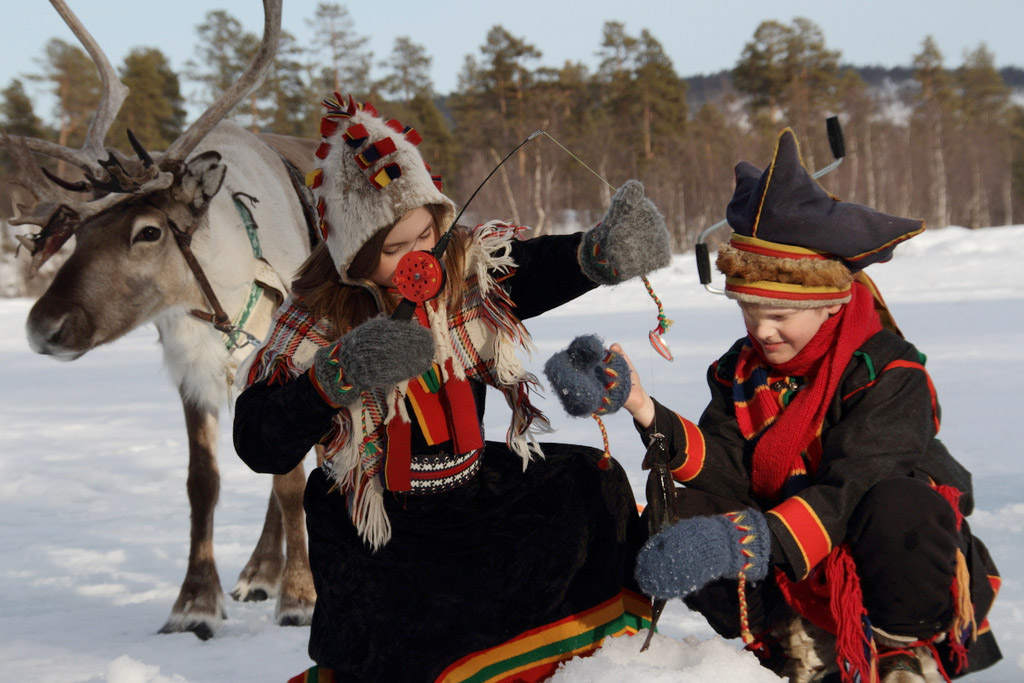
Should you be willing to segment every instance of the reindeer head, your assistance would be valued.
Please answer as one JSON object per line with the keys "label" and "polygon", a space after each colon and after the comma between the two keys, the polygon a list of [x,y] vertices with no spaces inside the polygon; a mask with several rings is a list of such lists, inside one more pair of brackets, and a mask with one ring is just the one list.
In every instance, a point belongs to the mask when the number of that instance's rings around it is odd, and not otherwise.
{"label": "reindeer head", "polygon": [[[21,236],[20,241],[32,254],[33,273],[67,241],[82,224],[123,202],[170,187],[177,175],[180,182],[183,161],[202,139],[236,104],[261,82],[272,63],[280,36],[281,0],[264,0],[265,16],[264,37],[251,65],[160,157],[156,164],[129,132],[129,139],[138,157],[138,164],[126,164],[118,153],[104,150],[104,140],[129,90],[119,81],[108,59],[90,34],[62,0],[50,0],[91,56],[99,71],[103,88],[97,113],[90,124],[82,150],[74,150],[42,140],[2,135],[16,168],[13,182],[28,191],[37,201],[29,208],[18,207],[21,214],[10,221],[13,225],[30,224],[41,226],[42,230],[33,236]],[[84,170],[86,181],[70,184],[40,172],[29,151],[68,161]],[[88,193],[92,196],[86,200],[78,199],[67,193]],[[54,182],[64,193],[50,185],[47,180]]]}
{"label": "reindeer head", "polygon": [[[181,256],[173,249],[175,232],[188,237],[200,226],[209,202],[221,187],[226,170],[218,153],[209,151],[188,158],[211,129],[264,78],[276,52],[281,22],[281,0],[264,0],[265,18],[263,41],[248,69],[163,153],[150,155],[129,132],[129,139],[137,157],[133,159],[103,148],[105,137],[128,93],[102,51],[62,0],[50,0],[97,64],[103,86],[100,103],[81,150],[70,149],[47,141],[3,134],[2,139],[16,168],[12,181],[34,197],[34,205],[19,208],[19,215],[10,223],[40,225],[40,233],[18,238],[31,253],[33,273],[73,235],[77,235],[76,251],[61,268],[50,287],[31,310],[27,326],[31,345],[38,352],[71,359],[104,342],[115,339],[179,300],[182,294],[174,285],[176,273],[183,267]],[[39,168],[32,153],[67,161],[81,168],[85,179],[71,184]]]}

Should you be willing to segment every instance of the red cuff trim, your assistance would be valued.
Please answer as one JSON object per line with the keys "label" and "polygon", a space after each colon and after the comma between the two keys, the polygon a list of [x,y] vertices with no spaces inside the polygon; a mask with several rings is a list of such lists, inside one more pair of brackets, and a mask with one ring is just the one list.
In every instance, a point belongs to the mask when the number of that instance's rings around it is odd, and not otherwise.
{"label": "red cuff trim", "polygon": [[680,422],[686,438],[686,445],[685,449],[686,457],[682,465],[671,472],[674,480],[685,483],[692,480],[702,471],[706,458],[706,444],[701,430],[697,425],[681,416],[676,415]]}
{"label": "red cuff trim", "polygon": [[818,516],[810,505],[798,496],[793,496],[767,512],[781,521],[799,548],[805,564],[804,575],[833,550],[831,540]]}

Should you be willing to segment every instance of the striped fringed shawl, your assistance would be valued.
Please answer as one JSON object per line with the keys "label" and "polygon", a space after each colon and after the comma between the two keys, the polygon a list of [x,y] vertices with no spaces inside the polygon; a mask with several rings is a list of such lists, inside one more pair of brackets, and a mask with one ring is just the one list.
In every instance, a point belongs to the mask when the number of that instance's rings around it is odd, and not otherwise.
{"label": "striped fringed shawl", "polygon": [[[529,334],[513,313],[513,304],[495,278],[510,274],[516,266],[511,256],[511,242],[520,228],[494,221],[473,229],[467,253],[466,290],[463,305],[456,315],[448,317],[445,298],[434,299],[425,308],[435,342],[435,362],[443,368],[449,357],[457,377],[481,381],[503,392],[513,412],[505,442],[523,458],[524,469],[534,455],[543,456],[533,432],[548,430],[547,420],[530,402],[529,392],[537,379],[525,370],[515,351],[520,348],[533,350]],[[348,498],[348,514],[364,540],[376,551],[390,540],[391,526],[384,507],[382,470],[386,456],[385,427],[396,414],[408,422],[405,400],[407,380],[394,387],[363,392],[358,403],[340,410],[335,416],[332,432],[325,444],[325,471]],[[264,380],[279,384],[307,371],[317,350],[332,343],[329,319],[312,320],[291,298],[277,312],[268,340],[239,368],[236,381],[242,388]]]}

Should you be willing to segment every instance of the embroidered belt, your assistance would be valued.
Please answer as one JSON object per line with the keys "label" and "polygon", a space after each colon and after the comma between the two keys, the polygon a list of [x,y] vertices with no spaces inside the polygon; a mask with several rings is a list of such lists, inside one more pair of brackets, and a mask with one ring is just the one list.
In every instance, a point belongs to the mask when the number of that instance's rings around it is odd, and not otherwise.
{"label": "embroidered belt", "polygon": [[412,455],[410,471],[410,489],[396,492],[412,494],[430,494],[455,488],[470,480],[480,470],[482,448],[456,455],[446,453],[423,455]]}

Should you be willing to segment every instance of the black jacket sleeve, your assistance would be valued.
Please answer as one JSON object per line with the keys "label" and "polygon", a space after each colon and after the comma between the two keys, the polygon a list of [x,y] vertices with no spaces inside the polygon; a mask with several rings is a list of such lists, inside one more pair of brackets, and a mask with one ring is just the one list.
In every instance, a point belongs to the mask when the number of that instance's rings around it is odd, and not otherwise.
{"label": "black jacket sleeve", "polygon": [[282,385],[269,386],[265,381],[250,386],[241,394],[235,404],[233,430],[234,445],[239,456],[252,470],[263,473],[280,474],[287,473],[300,463],[309,450],[331,430],[333,416],[338,412],[322,399],[305,373]]}
{"label": "black jacket sleeve", "polygon": [[636,426],[646,445],[654,432],[658,431],[666,437],[666,446],[671,458],[669,466],[674,479],[694,489],[747,504],[752,500],[748,463],[752,445],[741,434],[733,409],[730,377],[732,361],[743,343],[742,338],[717,362],[708,368],[707,379],[712,399],[696,424],[654,400],[655,419],[647,430]]}
{"label": "black jacket sleeve", "polygon": [[583,232],[566,235],[548,235],[525,240],[513,240],[511,254],[516,264],[515,273],[500,282],[516,305],[515,314],[521,320],[536,316],[562,305],[595,288],[597,284],[584,275],[578,261],[577,253]]}

